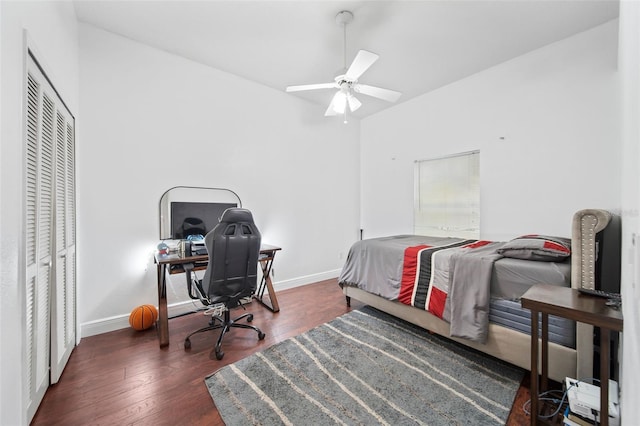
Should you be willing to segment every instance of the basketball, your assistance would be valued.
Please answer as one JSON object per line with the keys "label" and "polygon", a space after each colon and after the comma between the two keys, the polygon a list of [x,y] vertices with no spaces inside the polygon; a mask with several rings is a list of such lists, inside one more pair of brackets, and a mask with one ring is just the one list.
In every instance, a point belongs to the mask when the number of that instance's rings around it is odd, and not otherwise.
{"label": "basketball", "polygon": [[153,314],[153,320],[154,324],[157,320],[158,318],[158,311],[155,306],[150,304],[145,304],[147,305],[142,305],[149,307]]}
{"label": "basketball", "polygon": [[142,305],[133,309],[131,313],[129,318],[129,322],[132,328],[138,331],[145,330],[149,328],[154,324],[157,319],[157,311],[154,305]]}

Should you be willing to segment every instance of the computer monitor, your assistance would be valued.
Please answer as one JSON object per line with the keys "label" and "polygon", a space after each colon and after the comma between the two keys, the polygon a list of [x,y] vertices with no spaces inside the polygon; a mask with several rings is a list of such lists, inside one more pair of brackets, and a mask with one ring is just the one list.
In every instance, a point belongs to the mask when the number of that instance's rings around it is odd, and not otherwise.
{"label": "computer monitor", "polygon": [[191,235],[205,235],[217,225],[222,214],[227,208],[237,207],[236,203],[196,202],[179,202],[170,202],[171,239],[184,239]]}

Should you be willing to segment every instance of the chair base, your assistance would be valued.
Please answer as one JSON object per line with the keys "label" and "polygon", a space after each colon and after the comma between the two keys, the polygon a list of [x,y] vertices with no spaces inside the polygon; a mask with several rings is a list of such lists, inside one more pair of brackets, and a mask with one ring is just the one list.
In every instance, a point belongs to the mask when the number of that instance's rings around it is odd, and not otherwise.
{"label": "chair base", "polygon": [[[225,335],[230,329],[234,327],[238,328],[251,329],[255,330],[258,334],[258,339],[262,341],[265,337],[265,334],[257,327],[242,323],[236,322],[246,318],[247,322],[252,322],[253,318],[253,313],[246,313],[232,320],[228,309],[224,311],[223,316],[212,316],[208,326],[195,331],[191,333],[185,338],[184,345],[184,349],[190,349],[191,345],[190,337],[195,334],[202,332],[218,329],[222,329],[215,346],[215,353],[216,359],[221,360],[225,354],[221,349],[222,341]],[[215,322],[217,321],[221,322],[218,324]]]}

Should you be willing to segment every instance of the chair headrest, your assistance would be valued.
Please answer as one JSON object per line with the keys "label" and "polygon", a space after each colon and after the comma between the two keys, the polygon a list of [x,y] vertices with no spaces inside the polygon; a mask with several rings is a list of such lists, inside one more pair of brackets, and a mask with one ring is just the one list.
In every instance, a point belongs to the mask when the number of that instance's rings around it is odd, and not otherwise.
{"label": "chair headrest", "polygon": [[232,223],[237,222],[248,222],[253,223],[253,219],[251,211],[241,208],[227,208],[223,213],[220,219],[220,222]]}

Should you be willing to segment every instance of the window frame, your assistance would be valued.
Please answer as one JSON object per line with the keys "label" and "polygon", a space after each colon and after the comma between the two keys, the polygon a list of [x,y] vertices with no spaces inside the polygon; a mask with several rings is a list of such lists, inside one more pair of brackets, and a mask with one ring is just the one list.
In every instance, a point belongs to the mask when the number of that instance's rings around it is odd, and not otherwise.
{"label": "window frame", "polygon": [[[415,161],[414,172],[414,201],[413,230],[416,235],[423,235],[447,237],[473,238],[478,239],[480,235],[480,150],[475,150],[439,157]],[[431,209],[425,199],[439,199],[443,202],[437,203],[431,203]],[[457,214],[453,215],[452,204],[459,204]],[[437,222],[429,225],[428,221]],[[431,175],[424,175],[428,171]],[[463,162],[467,163],[465,168]],[[430,185],[434,182],[438,184]]]}

